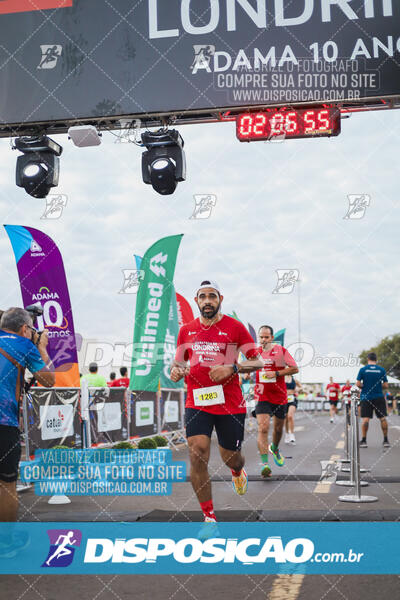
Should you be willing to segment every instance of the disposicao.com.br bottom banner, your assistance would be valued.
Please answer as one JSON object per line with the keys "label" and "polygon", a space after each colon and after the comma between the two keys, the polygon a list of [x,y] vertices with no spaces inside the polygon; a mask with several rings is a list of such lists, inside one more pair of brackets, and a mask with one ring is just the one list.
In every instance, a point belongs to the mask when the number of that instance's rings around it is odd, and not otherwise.
{"label": "disposicao.com.br bottom banner", "polygon": [[266,522],[238,523],[233,522],[207,523],[85,523],[24,523],[0,523],[0,573],[5,574],[251,574],[278,573],[337,574],[400,574],[400,554],[399,550],[400,522],[368,523],[364,522],[352,523],[270,523]]}

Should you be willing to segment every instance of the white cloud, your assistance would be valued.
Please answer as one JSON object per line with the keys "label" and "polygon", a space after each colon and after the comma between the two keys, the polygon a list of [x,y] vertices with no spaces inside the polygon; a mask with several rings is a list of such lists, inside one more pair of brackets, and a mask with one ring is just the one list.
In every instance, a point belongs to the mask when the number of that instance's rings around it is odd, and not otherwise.
{"label": "white cloud", "polygon": [[[276,268],[299,268],[301,276],[302,339],[313,343],[320,352],[354,353],[373,344],[381,337],[396,332],[399,308],[398,289],[400,270],[397,258],[399,232],[397,165],[400,114],[394,111],[356,115],[343,123],[341,136],[333,139],[287,141],[281,144],[261,143],[241,144],[236,140],[233,123],[181,127],[188,163],[187,181],[179,185],[174,196],[162,197],[141,182],[140,160],[141,150],[132,144],[115,144],[112,135],[104,133],[102,145],[95,149],[77,149],[63,136],[56,137],[65,147],[61,160],[61,176],[58,191],[68,196],[68,204],[58,221],[40,220],[46,202],[29,197],[14,184],[16,153],[10,151],[8,139],[0,141],[0,212],[2,223],[24,224],[44,230],[57,242],[64,259],[73,307],[76,329],[86,337],[129,342],[133,334],[134,296],[118,294],[122,284],[122,268],[134,268],[133,254],[143,254],[148,246],[162,236],[185,233],[176,265],[175,288],[191,300],[198,281],[208,276],[220,282],[225,295],[225,311],[236,310],[240,317],[256,326],[268,322],[278,329],[287,326],[287,343],[297,340],[298,297],[296,292],[287,296],[271,294],[276,282]],[[14,258],[4,230],[0,237],[2,291],[0,304],[4,307],[21,303]],[[371,205],[361,221],[346,221],[347,194],[366,193],[371,196]],[[214,193],[218,201],[209,220],[189,220],[194,205],[193,194]]]}

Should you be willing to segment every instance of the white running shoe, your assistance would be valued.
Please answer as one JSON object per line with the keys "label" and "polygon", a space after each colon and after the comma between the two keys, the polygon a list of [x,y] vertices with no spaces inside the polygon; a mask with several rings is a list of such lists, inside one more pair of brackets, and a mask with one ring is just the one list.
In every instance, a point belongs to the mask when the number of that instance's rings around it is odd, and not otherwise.
{"label": "white running shoe", "polygon": [[289,444],[291,441],[291,437],[289,433],[286,433],[285,436],[285,441],[284,439],[285,444]]}
{"label": "white running shoe", "polygon": [[294,434],[290,434],[290,438],[289,442],[293,445],[296,445],[296,441],[295,436]]}
{"label": "white running shoe", "polygon": [[330,418],[330,423],[333,423],[334,421],[333,417]]}

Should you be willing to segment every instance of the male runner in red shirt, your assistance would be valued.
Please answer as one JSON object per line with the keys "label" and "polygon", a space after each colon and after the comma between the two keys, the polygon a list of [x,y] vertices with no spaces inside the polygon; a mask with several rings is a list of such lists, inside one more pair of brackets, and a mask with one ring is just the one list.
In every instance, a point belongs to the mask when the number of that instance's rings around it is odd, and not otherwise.
{"label": "male runner in red shirt", "polygon": [[349,380],[347,380],[345,384],[341,389],[341,392],[343,399],[347,399],[348,398],[351,396],[351,387],[352,387]]}
{"label": "male runner in red shirt", "polygon": [[330,404],[330,422],[333,423],[335,419],[335,415],[337,415],[337,404],[339,399],[340,385],[334,382],[332,377],[330,377],[330,383],[326,387],[327,394]]}
{"label": "male runner in red shirt", "polygon": [[[284,460],[278,448],[282,435],[287,409],[287,392],[285,380],[285,376],[298,373],[296,362],[285,348],[277,344],[273,344],[273,330],[271,326],[262,326],[259,330],[259,340],[261,344],[262,357],[264,368],[256,372],[255,398],[257,402],[255,411],[258,425],[258,436],[257,441],[262,463],[261,475],[269,478],[271,471],[268,462],[268,449],[273,456],[275,463],[279,466],[283,466]],[[272,443],[268,446],[268,434],[271,417],[274,417],[274,428],[272,438]]]}
{"label": "male runner in red shirt", "polygon": [[344,406],[345,414],[347,421],[348,425],[350,425],[350,405],[351,387],[352,387],[349,380],[347,380],[345,384],[341,389],[342,399]]}
{"label": "male runner in red shirt", "polygon": [[[221,457],[225,464],[231,469],[233,487],[240,496],[247,491],[247,475],[244,469],[244,458],[241,453],[241,444],[243,439],[246,408],[240,387],[238,373],[249,373],[262,367],[263,363],[259,357],[259,349],[243,324],[236,320],[221,313],[222,296],[218,284],[209,280],[202,282],[197,291],[195,300],[200,312],[200,317],[185,325],[179,331],[176,356],[171,369],[171,379],[176,382],[185,377],[187,385],[187,392],[185,418],[191,465],[191,482],[200,504],[206,522],[215,521],[208,467],[212,431],[215,426]],[[238,363],[239,352],[243,353],[248,360]]]}
{"label": "male runner in red shirt", "polygon": [[120,373],[121,377],[117,379],[116,379],[112,382],[110,387],[120,387],[129,388],[129,377],[127,376],[128,372],[127,367],[121,367],[120,369]]}

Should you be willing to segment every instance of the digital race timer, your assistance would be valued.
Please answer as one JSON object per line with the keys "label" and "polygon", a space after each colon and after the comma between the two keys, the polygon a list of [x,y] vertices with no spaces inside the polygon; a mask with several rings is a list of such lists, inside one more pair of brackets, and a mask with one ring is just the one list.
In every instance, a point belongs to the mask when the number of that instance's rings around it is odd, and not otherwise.
{"label": "digital race timer", "polygon": [[236,121],[236,134],[239,141],[244,141],[267,140],[279,136],[287,138],[328,137],[339,135],[341,129],[340,110],[336,108],[319,108],[310,109],[282,110],[275,110],[271,109],[264,112],[250,113],[243,113],[237,116]]}

